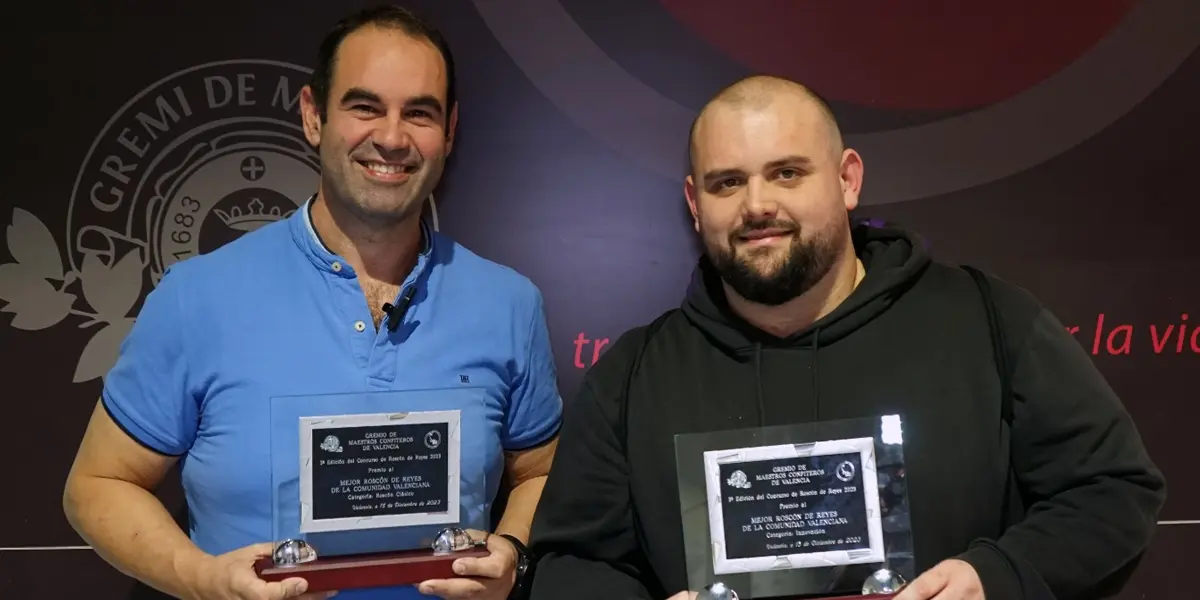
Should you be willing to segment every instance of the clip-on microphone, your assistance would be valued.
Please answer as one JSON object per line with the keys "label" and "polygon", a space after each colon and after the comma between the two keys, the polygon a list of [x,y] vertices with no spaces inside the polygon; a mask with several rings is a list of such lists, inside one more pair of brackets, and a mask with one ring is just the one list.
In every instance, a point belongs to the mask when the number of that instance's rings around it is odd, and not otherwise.
{"label": "clip-on microphone", "polygon": [[390,303],[386,303],[382,306],[382,310],[388,315],[387,324],[388,330],[393,332],[397,330],[411,303],[415,295],[416,285],[414,284],[407,289],[399,301],[399,306],[394,306]]}

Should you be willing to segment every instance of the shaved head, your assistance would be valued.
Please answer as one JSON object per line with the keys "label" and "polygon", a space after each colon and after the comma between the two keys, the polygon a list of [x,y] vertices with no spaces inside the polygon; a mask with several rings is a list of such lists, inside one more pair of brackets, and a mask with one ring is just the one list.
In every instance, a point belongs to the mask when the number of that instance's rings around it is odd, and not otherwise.
{"label": "shaved head", "polygon": [[854,258],[849,229],[849,212],[857,205],[862,179],[862,163],[856,151],[845,148],[836,120],[826,101],[806,86],[786,79],[768,76],[752,76],[725,87],[704,106],[694,122],[689,137],[690,174],[685,179],[685,193],[697,232],[701,235],[709,259],[726,284],[741,297],[759,305],[779,305],[799,296]]}
{"label": "shaved head", "polygon": [[813,133],[824,137],[833,153],[840,155],[844,148],[840,128],[829,104],[817,93],[804,85],[789,79],[767,75],[753,75],[738,80],[722,88],[703,106],[692,124],[688,140],[690,164],[694,176],[696,164],[696,144],[699,131],[707,124],[708,118],[714,111],[731,108],[758,112],[773,108],[785,110],[811,111],[818,116],[817,123],[821,126]]}

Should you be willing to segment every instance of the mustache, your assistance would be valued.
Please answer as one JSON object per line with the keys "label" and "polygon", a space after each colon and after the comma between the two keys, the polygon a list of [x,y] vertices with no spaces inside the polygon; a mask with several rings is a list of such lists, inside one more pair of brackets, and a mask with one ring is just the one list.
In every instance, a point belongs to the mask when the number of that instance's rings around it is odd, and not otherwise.
{"label": "mustache", "polygon": [[792,233],[799,230],[799,226],[793,222],[776,219],[763,219],[744,223],[741,227],[731,231],[730,236],[731,240],[748,237],[754,234],[766,231],[776,231],[786,233]]}

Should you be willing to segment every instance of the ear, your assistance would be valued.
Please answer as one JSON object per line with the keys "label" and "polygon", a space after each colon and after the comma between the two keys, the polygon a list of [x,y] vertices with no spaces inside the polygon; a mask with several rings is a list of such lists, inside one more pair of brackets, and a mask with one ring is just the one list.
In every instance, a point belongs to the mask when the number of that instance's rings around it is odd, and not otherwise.
{"label": "ear", "polygon": [[446,135],[446,155],[448,156],[451,152],[453,148],[458,118],[458,109],[459,105],[457,100],[451,109],[447,122]]}
{"label": "ear", "polygon": [[864,176],[864,166],[860,155],[854,149],[846,149],[843,153],[841,162],[840,175],[844,204],[848,211],[852,211],[857,207],[862,189]]}
{"label": "ear", "polygon": [[322,123],[311,87],[307,85],[302,88],[300,95],[300,102],[302,122],[305,137],[310,144],[315,147],[319,147],[321,138]]}
{"label": "ear", "polygon": [[689,210],[693,218],[694,228],[698,233],[700,230],[698,211],[698,193],[692,176],[688,175],[685,180],[684,190]]}

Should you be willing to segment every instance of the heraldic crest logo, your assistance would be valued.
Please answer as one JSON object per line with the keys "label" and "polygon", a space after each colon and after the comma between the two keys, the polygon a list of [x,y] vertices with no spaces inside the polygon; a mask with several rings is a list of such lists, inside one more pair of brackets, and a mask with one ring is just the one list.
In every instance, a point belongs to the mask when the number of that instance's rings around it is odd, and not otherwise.
{"label": "heraldic crest logo", "polygon": [[[120,345],[134,324],[133,312],[143,294],[156,285],[169,265],[213,250],[267,224],[289,217],[318,188],[319,158],[302,134],[298,94],[308,80],[311,70],[282,62],[263,60],[234,60],[197,65],[174,73],[142,90],[117,111],[96,137],[79,170],[69,201],[65,237],[61,246],[45,223],[32,213],[16,207],[4,236],[14,263],[0,264],[0,312],[13,314],[12,328],[43,331],[75,316],[79,328],[92,332],[79,357],[73,379],[77,384],[103,377],[115,362]],[[436,224],[436,207],[428,200]]]}

